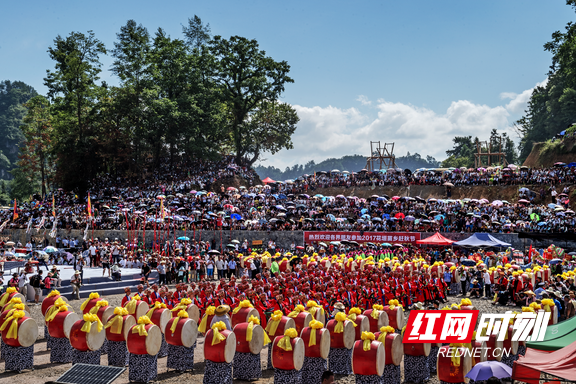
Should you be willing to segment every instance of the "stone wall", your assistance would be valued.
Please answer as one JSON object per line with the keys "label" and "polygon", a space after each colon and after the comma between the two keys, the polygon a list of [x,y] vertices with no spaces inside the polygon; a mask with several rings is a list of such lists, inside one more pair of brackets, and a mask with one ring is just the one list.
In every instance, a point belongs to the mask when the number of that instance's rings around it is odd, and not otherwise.
{"label": "stone wall", "polygon": [[[302,231],[273,231],[269,232],[263,231],[218,231],[205,230],[196,232],[186,231],[170,232],[170,240],[175,237],[186,236],[192,239],[207,241],[215,240],[218,248],[221,242],[224,247],[234,239],[241,241],[247,239],[250,245],[254,241],[261,241],[266,245],[269,240],[275,241],[278,247],[289,248],[293,241],[296,246],[303,245],[304,237]],[[491,235],[500,240],[511,244],[516,249],[525,250],[531,245],[536,248],[544,248],[552,244],[571,250],[576,250],[576,241],[556,240],[552,239],[543,241],[523,238],[519,238],[517,234],[496,234]],[[28,234],[22,229],[7,229],[0,234],[0,238],[7,240],[19,241],[24,245],[32,236],[38,242],[47,237],[53,245],[55,240],[47,236],[50,231]],[[103,230],[89,231],[88,238],[108,239],[112,240],[116,238],[123,240],[127,238],[127,231]],[[83,239],[83,230],[59,230],[58,235],[67,236]],[[470,233],[442,233],[442,235],[452,240],[459,241],[469,237]],[[146,243],[149,247],[154,241],[154,231],[146,231]],[[433,232],[424,232],[420,234],[422,239],[432,236]],[[156,241],[162,241],[163,237],[158,231]],[[144,235],[140,232],[138,238],[140,243]]]}

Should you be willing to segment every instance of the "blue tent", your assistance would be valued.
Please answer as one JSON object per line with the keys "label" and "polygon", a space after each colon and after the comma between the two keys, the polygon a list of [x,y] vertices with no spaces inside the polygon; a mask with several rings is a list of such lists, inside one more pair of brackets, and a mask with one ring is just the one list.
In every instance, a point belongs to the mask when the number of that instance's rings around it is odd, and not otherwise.
{"label": "blue tent", "polygon": [[474,233],[472,236],[464,240],[454,243],[456,245],[466,247],[508,247],[512,244],[501,241],[487,233]]}

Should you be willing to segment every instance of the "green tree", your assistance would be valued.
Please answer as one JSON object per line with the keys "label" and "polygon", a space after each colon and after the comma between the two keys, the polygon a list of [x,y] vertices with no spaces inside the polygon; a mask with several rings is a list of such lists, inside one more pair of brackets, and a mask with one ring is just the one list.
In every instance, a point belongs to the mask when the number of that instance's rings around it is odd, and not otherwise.
{"label": "green tree", "polygon": [[188,19],[188,26],[183,26],[183,33],[185,36],[187,45],[193,49],[198,49],[202,46],[208,43],[211,37],[211,31],[210,24],[204,25],[200,17],[194,14],[194,17]]}
{"label": "green tree", "polygon": [[2,141],[0,143],[2,148],[0,151],[0,178],[7,178],[11,177],[9,171],[15,167],[18,159],[19,148],[24,138],[20,129],[23,117],[26,113],[25,103],[37,94],[34,88],[20,81],[12,82],[7,80],[0,82],[0,137]]}
{"label": "green tree", "polygon": [[96,106],[100,97],[104,96],[106,89],[97,84],[101,70],[100,55],[107,52],[104,44],[97,39],[92,31],[88,31],[88,35],[78,32],[73,32],[65,38],[58,36],[54,41],[54,45],[48,49],[49,55],[55,62],[55,71],[48,71],[44,82],[48,89],[48,95],[52,102],[54,115],[57,117],[54,122],[55,135],[54,146],[57,156],[57,168],[56,177],[63,187],[69,190],[76,190],[83,196],[88,187],[88,183],[98,172],[102,164],[94,154],[96,146],[96,129],[97,111]]}
{"label": "green tree", "polygon": [[18,163],[23,174],[30,179],[35,179],[40,173],[41,185],[41,195],[46,196],[46,183],[49,157],[51,152],[51,144],[53,132],[52,123],[52,119],[49,102],[44,96],[36,96],[30,100],[25,105],[28,111],[23,120],[23,125],[20,127],[25,138],[24,144],[21,149],[20,159]]}
{"label": "green tree", "polygon": [[256,40],[250,40],[243,37],[233,36],[228,40],[216,35],[209,45],[209,50],[215,58],[213,77],[221,90],[222,96],[230,116],[230,145],[235,151],[237,164],[243,163],[247,161],[246,157],[252,154],[254,148],[251,139],[249,118],[263,102],[276,102],[284,91],[286,83],[293,83],[293,79],[288,76],[290,67],[286,61],[278,62],[267,56],[265,51],[260,50]]}

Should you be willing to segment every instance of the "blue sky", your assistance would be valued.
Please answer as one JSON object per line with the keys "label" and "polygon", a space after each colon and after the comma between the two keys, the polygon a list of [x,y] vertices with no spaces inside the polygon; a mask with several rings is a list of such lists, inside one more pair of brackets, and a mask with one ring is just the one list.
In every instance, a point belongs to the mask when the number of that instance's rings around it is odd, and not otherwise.
{"label": "blue sky", "polygon": [[[532,88],[545,80],[551,56],[541,48],[553,31],[563,29],[567,22],[574,19],[574,11],[560,0],[546,1],[371,1],[289,1],[103,1],[95,2],[55,1],[12,2],[1,6],[3,21],[0,25],[0,79],[21,80],[44,92],[43,79],[46,70],[54,67],[46,52],[55,36],[90,30],[111,49],[119,28],[130,18],[147,27],[151,33],[161,26],[174,38],[181,37],[181,25],[195,14],[211,25],[212,33],[224,36],[239,35],[258,40],[262,49],[275,59],[288,61],[295,83],[288,85],[283,100],[296,108],[302,120],[294,137],[294,150],[267,156],[266,162],[280,167],[333,156],[367,152],[370,140],[396,141],[399,156],[408,151],[444,158],[452,137],[458,134],[478,135],[484,140],[493,127],[513,135],[511,124],[521,115]],[[110,57],[102,57],[105,70],[101,77],[112,84],[117,82],[107,71],[111,62]]]}

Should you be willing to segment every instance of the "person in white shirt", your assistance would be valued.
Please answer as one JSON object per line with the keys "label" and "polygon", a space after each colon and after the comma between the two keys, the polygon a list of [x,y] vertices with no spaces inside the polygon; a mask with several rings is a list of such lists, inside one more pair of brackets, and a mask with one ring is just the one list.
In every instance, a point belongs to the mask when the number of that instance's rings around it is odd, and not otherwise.
{"label": "person in white shirt", "polygon": [[28,280],[29,280],[24,271],[21,271],[19,277],[18,283],[19,289],[19,293],[23,295],[26,299],[27,297],[27,290]]}
{"label": "person in white shirt", "polygon": [[490,275],[487,270],[484,270],[483,277],[485,289],[485,295],[484,297],[488,299],[491,297],[491,282]]}

